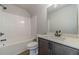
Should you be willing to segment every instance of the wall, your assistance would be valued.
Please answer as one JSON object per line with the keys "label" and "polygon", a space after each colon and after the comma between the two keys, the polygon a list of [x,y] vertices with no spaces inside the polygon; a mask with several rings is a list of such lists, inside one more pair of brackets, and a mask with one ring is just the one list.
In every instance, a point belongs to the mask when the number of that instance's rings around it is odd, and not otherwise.
{"label": "wall", "polygon": [[39,11],[39,13],[37,13],[37,33],[39,34],[43,34],[47,32],[47,8],[45,7],[41,7]]}
{"label": "wall", "polygon": [[31,36],[35,38],[36,38],[37,32],[37,16],[32,16],[31,19]]}
{"label": "wall", "polygon": [[[79,35],[79,15],[78,17],[78,37]],[[79,14],[79,4],[77,5],[78,9],[78,16]]]}
{"label": "wall", "polygon": [[78,30],[77,31],[78,27],[77,23],[78,25],[77,20],[78,22],[77,17],[77,6],[75,5],[70,5],[72,6],[68,6],[58,10],[54,12],[49,14],[48,16],[49,26],[49,31],[51,32],[55,32],[56,30],[60,30],[64,33],[73,34],[77,34]]}
{"label": "wall", "polygon": [[31,28],[30,19],[31,21],[30,14],[25,10],[20,8],[15,6],[16,5],[5,5],[7,8],[8,9],[4,10],[0,7],[0,32],[2,32],[6,35],[7,39],[7,41],[6,42],[10,44],[11,42],[11,44],[14,43],[21,41],[28,41],[28,38],[32,37],[31,36]]}

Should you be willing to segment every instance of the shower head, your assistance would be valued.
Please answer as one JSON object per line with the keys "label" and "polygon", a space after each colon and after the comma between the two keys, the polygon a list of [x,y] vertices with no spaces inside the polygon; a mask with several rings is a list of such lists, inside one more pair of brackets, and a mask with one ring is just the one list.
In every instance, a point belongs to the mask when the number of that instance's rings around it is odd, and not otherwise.
{"label": "shower head", "polygon": [[3,9],[7,9],[7,7],[3,7]]}
{"label": "shower head", "polygon": [[7,9],[8,8],[3,5],[1,3],[0,5],[3,9]]}

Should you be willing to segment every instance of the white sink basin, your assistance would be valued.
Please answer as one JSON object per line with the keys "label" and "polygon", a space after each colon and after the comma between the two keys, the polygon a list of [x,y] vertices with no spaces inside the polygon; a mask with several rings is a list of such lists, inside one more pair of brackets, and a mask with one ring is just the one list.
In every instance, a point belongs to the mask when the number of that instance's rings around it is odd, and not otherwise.
{"label": "white sink basin", "polygon": [[52,39],[58,39],[62,40],[66,38],[63,36],[57,37],[53,35],[43,35],[44,37]]}

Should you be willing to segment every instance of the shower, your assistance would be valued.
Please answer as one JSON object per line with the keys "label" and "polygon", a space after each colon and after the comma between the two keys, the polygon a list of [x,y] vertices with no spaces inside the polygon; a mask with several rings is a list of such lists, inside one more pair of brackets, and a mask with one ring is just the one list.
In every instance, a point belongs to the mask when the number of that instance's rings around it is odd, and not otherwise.
{"label": "shower", "polygon": [[0,5],[3,9],[7,9],[7,7],[6,7],[2,4],[0,4]]}

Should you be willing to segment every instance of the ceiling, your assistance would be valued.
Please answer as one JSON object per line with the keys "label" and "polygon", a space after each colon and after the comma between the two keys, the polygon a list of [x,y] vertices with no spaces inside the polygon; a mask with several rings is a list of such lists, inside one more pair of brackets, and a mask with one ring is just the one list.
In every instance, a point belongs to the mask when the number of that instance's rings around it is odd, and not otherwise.
{"label": "ceiling", "polygon": [[[37,15],[35,14],[40,13],[40,10],[46,8],[47,9],[47,13],[50,13],[59,9],[60,8],[64,7],[70,4],[50,4],[52,5],[46,4],[17,4],[15,5],[26,10],[32,15]],[[56,5],[56,6],[55,7],[55,5]]]}
{"label": "ceiling", "polygon": [[[51,6],[47,8],[47,13],[50,13],[55,11],[66,6],[72,5],[70,4],[54,4],[52,5]],[[56,6],[55,7],[55,5],[56,5]]]}
{"label": "ceiling", "polygon": [[48,5],[46,4],[16,4],[16,6],[20,7],[28,11],[31,15],[36,15],[34,14],[39,13],[40,9],[45,8],[47,8]]}

